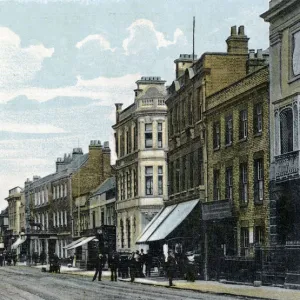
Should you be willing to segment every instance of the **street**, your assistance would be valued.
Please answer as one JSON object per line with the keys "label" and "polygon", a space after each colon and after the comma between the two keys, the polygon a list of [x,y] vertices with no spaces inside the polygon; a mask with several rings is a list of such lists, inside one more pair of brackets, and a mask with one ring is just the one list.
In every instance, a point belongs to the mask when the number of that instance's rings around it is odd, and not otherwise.
{"label": "street", "polygon": [[76,300],[93,299],[119,299],[126,300],[143,299],[147,300],[158,299],[170,300],[189,299],[223,300],[236,299],[232,297],[220,296],[200,293],[188,291],[148,286],[134,283],[122,282],[111,282],[105,278],[102,282],[96,281],[92,283],[91,278],[86,277],[62,274],[58,274],[42,273],[39,269],[15,266],[17,267],[0,267],[0,300],[52,300],[65,300],[72,299]]}

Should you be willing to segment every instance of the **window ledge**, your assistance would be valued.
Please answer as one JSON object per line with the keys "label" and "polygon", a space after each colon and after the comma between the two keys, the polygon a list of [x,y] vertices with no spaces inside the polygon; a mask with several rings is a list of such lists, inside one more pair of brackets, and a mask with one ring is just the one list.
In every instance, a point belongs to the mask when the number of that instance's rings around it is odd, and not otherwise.
{"label": "window ledge", "polygon": [[254,205],[263,205],[263,202],[265,201],[261,200],[254,200]]}
{"label": "window ledge", "polygon": [[216,146],[218,147],[213,148],[213,151],[217,151],[220,150],[220,146]]}
{"label": "window ledge", "polygon": [[240,139],[239,140],[238,142],[240,143],[245,142],[248,140],[248,137],[245,137]]}
{"label": "window ledge", "polygon": [[262,136],[262,132],[258,132],[253,135],[254,137],[258,137]]}
{"label": "window ledge", "polygon": [[231,142],[227,144],[226,143],[225,148],[228,148],[232,146],[234,144]]}

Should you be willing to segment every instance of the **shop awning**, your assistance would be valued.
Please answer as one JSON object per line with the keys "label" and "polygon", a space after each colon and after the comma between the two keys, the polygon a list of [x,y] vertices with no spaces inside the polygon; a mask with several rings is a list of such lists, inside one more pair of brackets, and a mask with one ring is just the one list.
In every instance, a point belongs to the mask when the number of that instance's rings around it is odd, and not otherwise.
{"label": "shop awning", "polygon": [[83,237],[79,238],[80,239],[74,241],[67,245],[62,248],[67,249],[68,249],[78,243],[84,240],[86,237]]}
{"label": "shop awning", "polygon": [[94,236],[90,236],[92,237],[86,237],[81,241],[70,247],[67,249],[69,250],[79,247],[91,241],[97,237]]}
{"label": "shop awning", "polygon": [[162,211],[155,216],[150,225],[146,227],[140,239],[138,239],[137,243],[143,243],[156,241],[164,239],[177,227],[178,227],[191,212],[194,208],[200,201],[197,199],[165,207]]}
{"label": "shop awning", "polygon": [[19,245],[20,245],[26,241],[27,237],[28,236],[24,236],[24,238],[19,237],[16,241],[12,244],[11,249],[17,249]]}

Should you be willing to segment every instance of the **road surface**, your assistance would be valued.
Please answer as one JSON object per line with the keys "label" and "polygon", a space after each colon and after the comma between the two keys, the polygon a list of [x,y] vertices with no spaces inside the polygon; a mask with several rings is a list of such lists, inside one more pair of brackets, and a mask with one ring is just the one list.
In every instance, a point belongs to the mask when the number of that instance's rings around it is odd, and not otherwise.
{"label": "road surface", "polygon": [[92,300],[96,299],[111,300],[111,299],[132,300],[140,299],[147,300],[180,300],[178,299],[187,300],[201,299],[210,300],[221,300],[238,299],[230,297],[214,295],[182,290],[171,289],[163,287],[150,286],[127,282],[111,282],[106,279],[100,282],[96,281],[92,282],[90,277],[86,277],[66,274],[56,274],[44,273],[39,269],[22,266],[7,266],[5,267],[0,267],[0,300],[72,300]]}

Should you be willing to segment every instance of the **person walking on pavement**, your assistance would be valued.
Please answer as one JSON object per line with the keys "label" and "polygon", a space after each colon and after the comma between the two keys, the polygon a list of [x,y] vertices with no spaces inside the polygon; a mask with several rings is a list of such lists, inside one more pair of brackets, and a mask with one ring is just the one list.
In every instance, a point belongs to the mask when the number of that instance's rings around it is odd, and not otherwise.
{"label": "person walking on pavement", "polygon": [[115,251],[113,251],[112,254],[109,259],[109,265],[111,272],[111,281],[117,281],[117,272],[119,261],[119,257],[117,252]]}
{"label": "person walking on pavement", "polygon": [[152,256],[149,252],[148,250],[144,256],[144,258],[146,270],[145,272],[147,277],[150,277],[151,273],[152,263]]}
{"label": "person walking on pavement", "polygon": [[140,264],[139,268],[140,272],[138,273],[140,273],[140,277],[142,278],[146,277],[145,276],[143,272],[143,268],[145,263],[145,259],[144,255],[145,257],[144,251],[145,250],[141,249],[140,254]]}
{"label": "person walking on pavement", "polygon": [[100,253],[97,258],[96,263],[95,269],[96,268],[94,276],[92,281],[96,281],[95,280],[97,277],[98,274],[98,281],[101,281],[102,274],[102,270],[105,263],[105,257],[104,255]]}
{"label": "person walking on pavement", "polygon": [[132,253],[129,258],[130,274],[131,282],[134,282],[136,275],[136,265],[137,267],[135,256],[135,252],[132,252]]}
{"label": "person walking on pavement", "polygon": [[167,274],[169,281],[169,286],[174,286],[173,282],[174,274],[175,276],[176,266],[176,260],[174,254],[172,250],[169,250],[166,264],[167,270]]}

